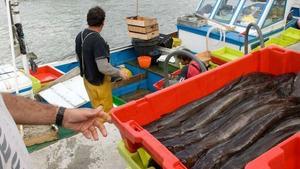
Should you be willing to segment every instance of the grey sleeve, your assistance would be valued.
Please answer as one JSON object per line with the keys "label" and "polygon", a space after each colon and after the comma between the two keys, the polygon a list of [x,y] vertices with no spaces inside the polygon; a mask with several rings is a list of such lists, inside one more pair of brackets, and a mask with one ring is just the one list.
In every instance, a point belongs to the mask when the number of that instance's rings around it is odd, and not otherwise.
{"label": "grey sleeve", "polygon": [[104,74],[107,75],[115,77],[120,77],[120,70],[114,67],[108,62],[107,58],[97,58],[96,60],[97,66],[99,71]]}

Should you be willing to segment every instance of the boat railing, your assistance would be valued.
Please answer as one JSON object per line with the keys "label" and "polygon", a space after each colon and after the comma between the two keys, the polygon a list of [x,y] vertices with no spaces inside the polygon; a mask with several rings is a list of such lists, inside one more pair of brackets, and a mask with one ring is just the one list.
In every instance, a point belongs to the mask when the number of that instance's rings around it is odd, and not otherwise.
{"label": "boat railing", "polygon": [[206,36],[206,51],[210,50],[208,49],[208,45],[209,37],[212,31],[216,29],[219,30],[220,34],[220,37],[219,42],[220,43],[216,44],[217,47],[221,42],[225,43],[223,44],[226,45],[226,30],[218,28],[219,27],[213,27],[213,26],[209,29],[208,30]]}
{"label": "boat railing", "polygon": [[258,37],[260,41],[260,47],[263,48],[265,47],[263,35],[261,30],[258,25],[254,23],[250,23],[247,27],[246,29],[245,36],[244,47],[245,45],[244,50],[244,54],[248,54],[249,38],[249,32],[252,27],[254,27],[256,30],[258,34]]}

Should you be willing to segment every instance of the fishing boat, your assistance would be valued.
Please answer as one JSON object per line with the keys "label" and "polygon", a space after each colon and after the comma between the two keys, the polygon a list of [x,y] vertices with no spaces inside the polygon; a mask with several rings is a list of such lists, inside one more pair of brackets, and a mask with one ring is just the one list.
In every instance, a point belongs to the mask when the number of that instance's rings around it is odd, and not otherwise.
{"label": "fishing boat", "polygon": [[[299,10],[299,2],[287,0],[271,0],[255,1],[251,0],[235,1],[216,0],[212,1],[200,0],[195,12],[189,16],[179,17],[177,26],[178,30],[178,37],[181,41],[183,46],[191,50],[196,53],[203,52],[207,50],[215,50],[225,47],[229,47],[240,51],[244,51],[246,45],[250,50],[254,49],[258,46],[260,40],[256,31],[252,29],[249,30],[249,42],[247,46],[244,42],[247,36],[243,35],[246,31],[246,27],[251,23],[256,23],[261,30],[264,42],[270,40],[277,44],[275,40],[281,40],[271,38],[278,36],[281,32],[289,27],[292,27],[300,13]],[[141,73],[146,70],[139,69],[137,62],[133,63],[137,56],[133,46],[129,45],[118,49],[112,49],[112,65],[117,66],[124,64],[136,74]],[[149,79],[143,81],[148,82],[143,85],[132,84],[126,89],[122,88],[114,90],[114,96],[118,97],[122,95],[127,94],[138,88],[133,89],[132,86],[147,89],[146,93],[155,91],[152,84],[164,77],[161,68],[152,76],[153,71],[147,71]],[[54,68],[61,76],[67,73],[72,69],[79,66],[74,56],[69,60],[46,64],[48,69]],[[1,91],[7,91],[11,92],[14,88],[11,81],[8,86],[7,82],[1,84]],[[14,27],[19,28],[21,24],[17,12],[13,12]],[[13,66],[6,70],[6,64],[4,76],[3,79],[10,77],[12,79]],[[30,91],[32,89],[27,80],[22,88],[21,93]],[[80,96],[86,100],[79,104],[74,106],[83,105],[89,102],[86,96]],[[29,73],[27,61],[24,61],[24,72]],[[13,4],[18,4],[18,1],[11,1],[12,6],[12,10],[18,10],[17,5],[15,8]],[[20,56],[26,60],[25,55],[27,51],[23,52],[16,48],[19,53],[24,53]],[[25,48],[22,43],[18,43],[21,50]],[[208,47],[204,42],[208,35]],[[45,98],[49,94],[40,94]],[[31,57],[30,62],[33,68],[33,62]],[[219,29],[222,33],[211,29]],[[287,23],[287,18],[293,14]],[[16,36],[21,40],[23,36]],[[170,51],[163,50],[168,54]],[[46,80],[41,83],[50,82]],[[153,69],[158,66],[153,66]],[[39,85],[34,87],[39,88]],[[19,42],[15,40],[14,43]]]}
{"label": "fishing boat", "polygon": [[[264,41],[277,36],[284,30],[296,23],[296,18],[299,18],[299,1],[283,0],[246,0],[238,1],[216,0],[211,1],[205,0],[200,1],[196,10],[195,14],[187,18],[187,20],[192,20],[192,23],[202,23],[195,26],[195,24],[177,24],[179,36],[183,43],[183,45],[196,52],[202,52],[206,50],[205,44],[200,42],[205,42],[205,38],[210,32],[210,27],[215,27],[222,30],[224,33],[221,35],[217,32],[212,32],[209,38],[210,45],[209,46],[210,50],[214,50],[226,46],[228,46],[238,50],[243,51],[246,45],[250,49],[256,48],[259,44],[260,39],[256,30],[250,28],[249,37],[245,35],[247,26],[251,23],[257,24],[261,31]],[[249,38],[248,44],[245,44],[245,38]],[[223,40],[224,44],[219,42]],[[224,34],[225,38],[221,36]]]}
{"label": "fishing boat", "polygon": [[[201,0],[194,14],[190,16],[185,16],[179,17],[177,26],[178,30],[178,37],[181,41],[183,46],[191,50],[196,53],[200,53],[209,50],[211,51],[227,47],[231,49],[242,51],[246,48],[251,50],[257,48],[260,42],[257,32],[253,29],[249,29],[249,37],[244,35],[247,26],[251,23],[257,24],[261,31],[263,38],[268,44],[278,44],[291,45],[296,44],[297,40],[293,42],[287,41],[285,37],[279,38],[274,38],[289,27],[292,27],[299,15],[299,2],[295,1],[274,0],[258,1],[246,0],[240,1],[210,0],[212,1]],[[115,67],[124,64],[134,73],[134,75],[144,73],[135,60],[137,55],[132,45],[112,50],[111,62]],[[154,92],[153,84],[157,81],[163,78],[163,70],[156,65],[147,70],[157,69],[159,71],[148,71],[150,80],[145,80],[144,84],[134,83],[127,88],[114,89],[114,96],[119,97],[123,95],[128,94],[139,88],[146,89],[145,93]],[[64,75],[74,68],[78,67],[78,63],[73,55],[73,59],[52,63],[47,63],[48,69],[53,68],[62,75]],[[79,104],[72,105],[76,107],[84,105],[89,102],[85,94],[81,94],[83,99]],[[48,93],[54,93],[49,91],[39,94],[48,101]],[[296,15],[287,22],[287,19],[290,14]],[[79,93],[85,93],[82,84]],[[243,44],[246,38],[249,39],[248,45]],[[171,52],[163,50],[165,55]],[[219,29],[222,33],[212,30]],[[205,44],[206,39],[208,39],[208,45]],[[69,107],[68,103],[65,103],[65,106]],[[55,102],[49,100],[50,104]],[[29,72],[25,68],[25,72]],[[50,81],[42,81],[45,83]],[[80,81],[81,78],[76,79]],[[12,72],[11,70],[7,72]]]}
{"label": "fishing boat", "polygon": [[[217,0],[200,0],[198,6],[193,14],[179,17],[177,25],[178,30],[177,34],[177,38],[181,40],[181,44],[195,53],[200,53],[210,50],[216,50],[226,47],[242,52],[246,49],[255,50],[261,43],[269,40],[280,35],[289,28],[294,26],[296,19],[300,17],[300,6],[297,0],[292,1],[288,0],[245,0],[239,1]],[[34,57],[27,58],[27,53],[22,44],[23,34],[13,33],[13,30],[21,30],[18,12],[12,12],[7,8],[10,31],[12,58],[12,65],[0,65],[0,91],[20,94],[31,97],[35,96],[41,101],[70,108],[79,107],[91,107],[89,100],[84,87],[82,78],[79,75],[78,62],[75,56],[70,56],[67,60],[54,62],[36,66],[34,63]],[[113,90],[114,106],[118,106],[143,97],[158,90],[153,85],[164,78],[166,73],[172,72],[180,68],[175,61],[171,64],[164,63],[165,59],[152,65],[146,69],[139,66],[137,59],[138,55],[134,45],[128,45],[123,47],[117,48],[111,50],[111,64],[117,67],[124,66],[132,72],[133,77],[126,81],[116,81],[113,85]],[[163,47],[157,47],[161,54],[171,56],[176,49],[171,49]],[[15,57],[20,54],[23,59],[23,69],[19,70],[16,68]],[[12,10],[18,11],[18,0],[7,1],[7,4],[11,4]],[[252,22],[260,33],[248,26]],[[72,131],[68,131],[62,138],[72,135]],[[19,44],[17,48],[19,52],[15,52],[14,44]],[[289,45],[299,45],[299,40]],[[11,15],[13,18],[14,23],[11,23]],[[37,147],[31,147],[33,152]],[[245,43],[248,38],[249,42]],[[295,48],[300,50],[298,46]],[[169,58],[165,56],[163,58]]]}
{"label": "fishing boat", "polygon": [[[192,17],[179,17],[177,26],[178,30],[178,37],[181,41],[183,46],[191,50],[196,53],[200,53],[206,51],[208,47],[204,42],[207,37],[209,50],[216,50],[221,48],[228,47],[240,51],[244,51],[245,47],[251,50],[257,48],[261,41],[271,41],[285,30],[294,25],[299,14],[299,1],[276,0],[254,1],[253,0],[233,1],[218,0],[212,1],[201,0],[195,12]],[[162,79],[164,75],[162,64],[156,64],[147,69],[140,68],[136,60],[137,56],[134,46],[130,45],[125,47],[111,50],[111,63],[115,66],[124,65],[132,72],[134,77],[130,82],[122,84],[116,85],[113,91],[114,98],[124,103],[138,98],[155,91],[153,84]],[[48,64],[64,74],[79,66],[75,58],[69,62],[57,62]],[[54,89],[48,89],[38,94],[47,101],[54,104],[63,103],[58,99],[49,97],[49,93],[64,93],[65,88],[61,86],[62,91],[53,92]],[[72,85],[68,87],[71,91],[78,91],[78,86],[80,86],[80,93],[85,93],[80,77],[78,76],[72,79],[74,83],[82,85],[73,85],[73,89],[70,89]],[[245,34],[247,26],[251,23],[255,23],[261,31],[262,37],[258,37],[256,30],[249,28],[249,39]],[[77,100],[78,103],[69,105],[67,103],[62,106],[70,107],[71,105],[76,107],[85,105],[89,102],[86,95]],[[161,47],[160,50],[166,55],[173,51]],[[296,16],[290,18],[287,23],[287,19],[290,14],[295,14]],[[178,67],[168,65],[174,71]],[[212,7],[212,9],[205,13],[206,9]],[[247,38],[250,42],[244,43]],[[221,31],[213,31],[213,29],[218,29]],[[63,98],[67,96],[59,96]],[[298,43],[298,40],[293,43]],[[68,82],[61,82],[63,84]]]}

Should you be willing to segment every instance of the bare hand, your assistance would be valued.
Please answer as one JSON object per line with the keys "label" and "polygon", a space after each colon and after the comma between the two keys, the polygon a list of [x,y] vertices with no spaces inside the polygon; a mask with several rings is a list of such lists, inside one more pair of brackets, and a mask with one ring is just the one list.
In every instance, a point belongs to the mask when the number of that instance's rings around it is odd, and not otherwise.
{"label": "bare hand", "polygon": [[129,76],[127,75],[128,74],[123,71],[120,71],[120,75],[123,80],[128,80],[129,78]]}
{"label": "bare hand", "polygon": [[96,109],[90,109],[86,108],[78,109],[66,109],[64,116],[63,123],[63,127],[68,128],[74,130],[78,132],[82,132],[85,137],[89,139],[98,140],[99,138],[97,131],[97,127],[100,130],[101,134],[105,137],[107,136],[107,132],[103,123],[100,123],[99,118],[106,122],[111,122],[111,119],[109,115],[102,110],[102,106],[101,106]]}

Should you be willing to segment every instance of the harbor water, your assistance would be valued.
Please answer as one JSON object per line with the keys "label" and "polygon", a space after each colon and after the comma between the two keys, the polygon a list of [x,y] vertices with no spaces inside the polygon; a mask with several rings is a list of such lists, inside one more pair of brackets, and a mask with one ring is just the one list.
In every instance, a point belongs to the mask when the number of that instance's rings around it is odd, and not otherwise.
{"label": "harbor water", "polygon": [[[86,27],[86,14],[89,8],[97,5],[101,6],[105,10],[107,15],[103,32],[101,33],[110,45],[111,48],[127,45],[131,43],[127,33],[127,28],[125,20],[126,16],[132,16],[136,15],[136,0],[125,0],[121,1],[115,0],[33,0],[20,0],[20,13],[26,40],[26,44],[29,52],[34,52],[38,57],[37,61],[39,64],[62,60],[66,56],[74,53],[74,40],[77,33]],[[190,14],[194,12],[197,6],[198,0],[141,0],[139,3],[139,15],[155,17],[158,19],[160,32],[165,34],[176,31],[176,21],[177,17],[186,14]],[[8,31],[6,13],[4,1],[2,0],[0,4],[0,64],[7,63],[11,63],[11,56],[10,52]]]}

